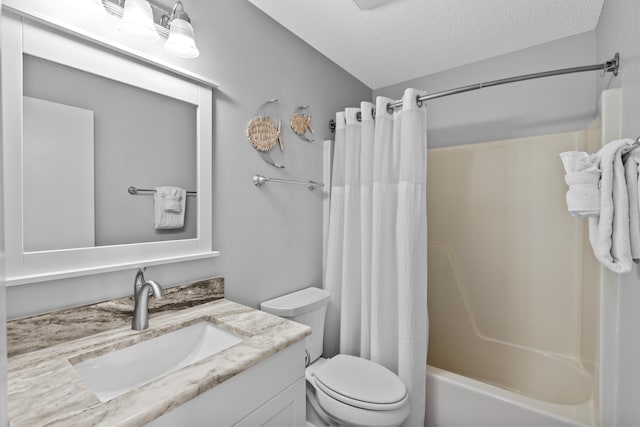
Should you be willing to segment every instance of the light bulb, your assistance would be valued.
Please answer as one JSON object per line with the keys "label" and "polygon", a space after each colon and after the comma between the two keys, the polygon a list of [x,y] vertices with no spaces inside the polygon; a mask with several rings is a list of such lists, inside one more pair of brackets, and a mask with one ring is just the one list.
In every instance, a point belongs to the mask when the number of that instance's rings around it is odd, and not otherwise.
{"label": "light bulb", "polygon": [[158,40],[159,36],[155,28],[153,18],[153,13],[150,5],[147,0],[126,0],[124,8],[123,16],[118,26],[119,30],[125,33],[145,41],[154,42]]}
{"label": "light bulb", "polygon": [[187,58],[195,58],[199,56],[199,51],[195,43],[193,26],[187,21],[180,18],[176,18],[171,21],[169,35],[164,47],[166,51],[180,57]]}

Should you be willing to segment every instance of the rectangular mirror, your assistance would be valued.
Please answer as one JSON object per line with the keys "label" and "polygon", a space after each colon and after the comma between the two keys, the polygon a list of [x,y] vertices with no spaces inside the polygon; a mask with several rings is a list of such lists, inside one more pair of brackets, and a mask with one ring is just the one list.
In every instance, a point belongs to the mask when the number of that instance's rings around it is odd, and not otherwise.
{"label": "rectangular mirror", "polygon": [[[2,16],[2,80],[4,96],[4,153],[6,208],[7,281],[9,285],[115,270],[137,265],[146,265],[218,255],[211,249],[211,181],[212,89],[103,48],[8,13]],[[157,229],[154,224],[155,205],[153,188],[163,186],[179,187],[189,191],[185,199],[182,225],[171,229]],[[149,190],[131,194],[128,190],[130,186]]]}
{"label": "rectangular mirror", "polygon": [[[24,154],[23,161],[25,236],[25,252],[93,246],[101,246],[192,238],[197,237],[196,193],[186,198],[184,227],[174,229],[154,229],[154,196],[146,191],[133,196],[126,190],[131,186],[150,189],[160,186],[174,186],[196,191],[196,109],[194,105],[153,92],[28,55],[23,55],[23,146],[33,148]],[[88,233],[75,226],[72,235],[50,237],[47,232],[54,228],[77,223],[90,225],[95,228]],[[64,203],[58,203],[55,209],[28,209],[27,200],[35,207],[60,200],[55,194],[64,194]],[[80,141],[76,135],[81,129],[91,132]],[[42,245],[41,239],[48,241],[47,245]]]}

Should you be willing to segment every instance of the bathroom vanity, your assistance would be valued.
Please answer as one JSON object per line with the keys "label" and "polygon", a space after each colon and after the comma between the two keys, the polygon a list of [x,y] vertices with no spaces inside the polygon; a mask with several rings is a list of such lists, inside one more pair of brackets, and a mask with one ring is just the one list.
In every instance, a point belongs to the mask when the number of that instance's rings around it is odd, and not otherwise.
{"label": "bathroom vanity", "polygon": [[[50,425],[55,426],[81,425],[86,426],[140,426],[211,425],[215,426],[304,425],[305,414],[304,355],[304,337],[311,333],[310,328],[224,299],[220,290],[223,280],[218,278],[168,289],[163,300],[150,300],[150,328],[143,331],[131,331],[132,298],[127,298],[11,321],[8,326],[9,371],[8,375],[9,415],[12,426]],[[110,399],[100,398],[77,369],[80,365],[123,350],[137,349],[171,333],[184,331],[203,322],[213,325],[213,329],[239,338],[239,342],[192,363],[188,361],[177,367],[166,367],[167,372],[140,385],[119,391],[119,395]],[[176,350],[170,346],[162,350],[153,350],[159,359]],[[141,352],[140,370],[144,370],[152,356]],[[125,366],[123,380],[131,376],[131,366]]]}

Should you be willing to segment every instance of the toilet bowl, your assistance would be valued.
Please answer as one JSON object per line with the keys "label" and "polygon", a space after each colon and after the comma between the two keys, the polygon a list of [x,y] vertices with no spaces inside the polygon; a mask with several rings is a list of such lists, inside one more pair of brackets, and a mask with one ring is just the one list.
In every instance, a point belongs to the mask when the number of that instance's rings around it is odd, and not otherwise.
{"label": "toilet bowl", "polygon": [[369,360],[349,355],[340,354],[328,359],[321,358],[326,310],[331,295],[324,290],[311,287],[264,302],[259,306],[264,311],[308,325],[312,328],[312,334],[306,338],[307,366],[305,373],[307,384],[307,420],[318,426],[392,427],[401,425],[409,414],[409,399],[406,387],[397,375],[383,366]]}

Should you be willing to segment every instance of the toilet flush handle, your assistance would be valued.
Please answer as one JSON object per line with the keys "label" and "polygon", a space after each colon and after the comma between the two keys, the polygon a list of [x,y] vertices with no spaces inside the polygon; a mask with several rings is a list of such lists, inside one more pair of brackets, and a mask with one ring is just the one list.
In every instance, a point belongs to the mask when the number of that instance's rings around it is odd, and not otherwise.
{"label": "toilet flush handle", "polygon": [[311,358],[308,350],[306,348],[305,351],[305,368],[309,366],[311,361]]}

